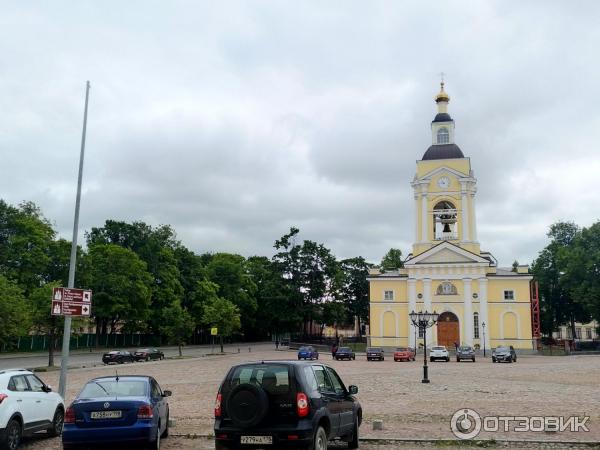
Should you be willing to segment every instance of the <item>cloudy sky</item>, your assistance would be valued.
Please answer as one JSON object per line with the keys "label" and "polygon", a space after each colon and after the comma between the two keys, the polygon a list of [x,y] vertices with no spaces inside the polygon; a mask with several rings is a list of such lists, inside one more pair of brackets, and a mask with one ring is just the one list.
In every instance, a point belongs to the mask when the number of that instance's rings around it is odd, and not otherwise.
{"label": "cloudy sky", "polygon": [[599,2],[529,1],[187,1],[96,1],[0,2],[0,197],[13,205],[27,199],[36,202],[62,235],[70,240],[86,79],[92,81],[80,227],[82,231],[112,219],[172,225],[185,245],[196,252],[217,251],[271,255],[273,242],[292,226],[301,228],[301,237],[324,243],[340,258],[361,255],[375,263],[392,246],[408,253],[414,238],[412,181],[416,162],[428,147],[440,71],[445,72],[451,113],[456,122],[456,142],[470,159],[478,181],[478,233],[483,248],[494,253],[502,265],[531,262],[545,244],[548,225],[558,220],[572,220],[585,227],[600,218],[600,153]]}

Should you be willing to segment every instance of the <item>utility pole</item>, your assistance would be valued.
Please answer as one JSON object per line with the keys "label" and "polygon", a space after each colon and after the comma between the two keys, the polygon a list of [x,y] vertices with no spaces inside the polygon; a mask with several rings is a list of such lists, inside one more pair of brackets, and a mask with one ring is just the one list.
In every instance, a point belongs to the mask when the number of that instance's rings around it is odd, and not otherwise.
{"label": "utility pole", "polygon": [[[84,112],[82,135],[79,165],[77,190],[75,207],[73,231],[68,282],[68,288],[74,288],[77,251],[77,245],[79,218],[81,191],[84,157],[86,134],[88,103],[90,87],[90,82],[86,81],[86,90]],[[71,326],[71,317],[66,315],[64,319],[64,325],[62,349],[61,368],[59,386],[59,393],[64,399],[66,394],[67,378],[67,374],[69,357]]]}

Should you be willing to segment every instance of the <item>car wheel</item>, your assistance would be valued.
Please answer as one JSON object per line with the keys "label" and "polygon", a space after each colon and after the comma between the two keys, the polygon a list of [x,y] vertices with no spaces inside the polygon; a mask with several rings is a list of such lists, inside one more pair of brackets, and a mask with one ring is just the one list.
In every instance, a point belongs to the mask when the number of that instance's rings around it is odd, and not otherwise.
{"label": "car wheel", "polygon": [[151,442],[147,445],[148,450],[160,450],[161,442],[160,421],[157,426],[155,440]]}
{"label": "car wheel", "polygon": [[147,362],[151,359],[149,357],[146,357],[145,361]]}
{"label": "car wheel", "polygon": [[457,357],[456,360],[456,362],[460,362],[460,358]]}
{"label": "car wheel", "polygon": [[348,449],[358,449],[359,447],[359,433],[358,414],[355,418],[354,423],[351,440],[348,443]]}
{"label": "car wheel", "polygon": [[434,362],[434,358],[430,358],[430,362]]}
{"label": "car wheel", "polygon": [[449,362],[450,358],[448,356],[446,359],[446,362]]}
{"label": "car wheel", "polygon": [[298,356],[298,360],[301,360],[300,356],[299,358]]}
{"label": "car wheel", "polygon": [[319,358],[319,355],[317,353],[316,360],[320,359]]}
{"label": "car wheel", "polygon": [[47,430],[49,436],[54,437],[60,436],[62,433],[64,421],[64,411],[60,407],[56,409],[51,426]]}
{"label": "car wheel", "polygon": [[20,423],[16,420],[12,418],[7,425],[4,432],[4,436],[2,441],[0,441],[0,448],[4,450],[16,450],[21,442],[22,431]]}
{"label": "car wheel", "polygon": [[514,362],[513,361],[512,357],[510,358],[509,358],[507,362],[510,363]]}
{"label": "car wheel", "polygon": [[472,362],[475,362],[476,360],[474,356],[472,359]]}
{"label": "car wheel", "polygon": [[328,442],[327,434],[325,430],[322,426],[318,426],[314,436],[312,444],[309,446],[309,450],[327,450]]}

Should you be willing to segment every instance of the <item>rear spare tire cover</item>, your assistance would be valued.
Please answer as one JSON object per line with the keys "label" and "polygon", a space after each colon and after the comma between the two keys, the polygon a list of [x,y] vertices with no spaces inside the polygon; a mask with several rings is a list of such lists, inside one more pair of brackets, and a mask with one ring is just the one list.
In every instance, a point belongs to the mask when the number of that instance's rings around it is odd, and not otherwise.
{"label": "rear spare tire cover", "polygon": [[252,384],[241,384],[232,389],[227,398],[226,403],[227,411],[229,416],[235,425],[240,427],[247,428],[259,424],[266,415],[269,407],[268,397],[265,391],[261,388]]}

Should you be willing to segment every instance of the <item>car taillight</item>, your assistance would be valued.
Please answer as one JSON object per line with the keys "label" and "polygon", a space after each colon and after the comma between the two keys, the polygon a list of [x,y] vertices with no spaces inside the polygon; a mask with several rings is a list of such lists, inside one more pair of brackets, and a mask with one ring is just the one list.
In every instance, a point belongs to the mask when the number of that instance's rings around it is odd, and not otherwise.
{"label": "car taillight", "polygon": [[75,417],[75,412],[73,408],[74,407],[68,407],[65,413],[64,418],[64,423],[67,424],[71,424],[75,423],[76,415]]}
{"label": "car taillight", "polygon": [[303,393],[298,393],[297,396],[297,413],[299,417],[306,417],[309,413],[310,410],[307,396]]}
{"label": "car taillight", "polygon": [[0,404],[2,403],[4,399],[8,398],[8,395],[1,393],[0,394]]}
{"label": "car taillight", "polygon": [[138,408],[137,418],[140,419],[152,419],[153,417],[153,411],[151,405],[146,404],[142,405]]}
{"label": "car taillight", "polygon": [[215,401],[214,414],[215,418],[217,418],[221,417],[222,411],[221,404],[222,400],[222,396],[221,393],[218,393],[218,394]]}

